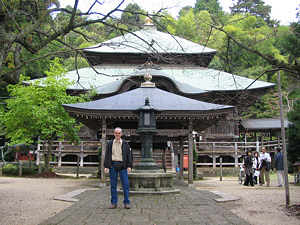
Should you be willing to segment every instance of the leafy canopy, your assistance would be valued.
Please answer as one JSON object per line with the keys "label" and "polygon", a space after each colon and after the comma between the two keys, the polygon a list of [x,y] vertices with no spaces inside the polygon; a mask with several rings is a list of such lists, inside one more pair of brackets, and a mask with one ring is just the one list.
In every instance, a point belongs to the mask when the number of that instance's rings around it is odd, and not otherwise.
{"label": "leafy canopy", "polygon": [[[26,86],[21,82],[16,85],[9,85],[8,89],[12,98],[6,100],[7,105],[5,110],[1,116],[1,124],[4,128],[8,138],[10,139],[10,144],[22,144],[20,143],[31,144],[33,141],[33,136],[38,136],[44,140],[52,141],[56,138],[64,139],[65,138],[73,142],[79,141],[77,133],[79,126],[74,119],[69,117],[68,113],[64,109],[62,104],[74,103],[84,101],[84,98],[79,96],[71,96],[66,93],[67,86],[71,84],[64,76],[65,70],[60,63],[58,59],[55,59],[50,66],[49,71],[46,71],[47,77],[33,82]],[[21,76],[22,80],[26,80],[26,78]]]}

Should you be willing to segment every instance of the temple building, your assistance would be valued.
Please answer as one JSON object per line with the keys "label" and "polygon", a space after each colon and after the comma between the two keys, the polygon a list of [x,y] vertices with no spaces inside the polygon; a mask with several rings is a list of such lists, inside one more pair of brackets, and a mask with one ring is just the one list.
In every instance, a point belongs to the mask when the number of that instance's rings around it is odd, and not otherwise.
{"label": "temple building", "polygon": [[[68,92],[87,92],[95,89],[98,95],[96,101],[67,105],[63,105],[69,114],[85,125],[82,129],[80,134],[83,141],[89,141],[102,142],[102,148],[106,140],[113,138],[113,129],[118,126],[123,128],[124,138],[130,142],[135,163],[139,162],[140,141],[138,136],[135,132],[138,126],[138,118],[132,111],[143,105],[147,96],[152,106],[162,111],[157,117],[157,125],[158,133],[154,137],[154,158],[160,166],[174,169],[174,164],[177,155],[182,168],[184,149],[189,149],[189,157],[194,147],[199,147],[199,143],[213,141],[234,141],[238,139],[238,132],[239,113],[253,103],[272,88],[274,84],[247,78],[216,70],[207,68],[217,51],[182,38],[158,31],[151,21],[147,20],[142,30],[120,36],[88,48],[83,51],[92,67],[84,68],[68,72],[66,77],[71,80],[76,81],[74,85],[70,86]],[[217,156],[205,151],[200,156],[202,161],[216,160]],[[81,164],[83,166],[89,154],[81,148],[82,155]],[[234,161],[233,165],[237,166],[239,155],[237,150],[232,152]],[[61,150],[56,149],[54,154],[62,156]],[[184,142],[188,140],[186,148]]]}

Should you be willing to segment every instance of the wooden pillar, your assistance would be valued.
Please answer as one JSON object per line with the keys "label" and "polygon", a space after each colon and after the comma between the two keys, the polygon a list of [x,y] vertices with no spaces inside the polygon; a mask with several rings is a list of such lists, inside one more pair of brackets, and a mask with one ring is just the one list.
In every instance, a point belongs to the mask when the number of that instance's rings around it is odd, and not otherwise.
{"label": "wooden pillar", "polygon": [[183,143],[184,145],[183,138],[181,138],[180,141],[180,168],[179,177],[180,179],[184,179],[184,173],[183,169],[184,171],[183,162],[184,152],[184,148]]}
{"label": "wooden pillar", "polygon": [[194,187],[193,180],[193,120],[191,119],[189,119],[188,130],[188,149],[189,153],[188,164],[188,186],[190,187]]}
{"label": "wooden pillar", "polygon": [[102,149],[101,154],[101,179],[100,186],[106,186],[105,178],[104,165],[104,161],[105,157],[106,149],[107,129],[107,123],[106,118],[102,118],[102,134],[101,145]]}

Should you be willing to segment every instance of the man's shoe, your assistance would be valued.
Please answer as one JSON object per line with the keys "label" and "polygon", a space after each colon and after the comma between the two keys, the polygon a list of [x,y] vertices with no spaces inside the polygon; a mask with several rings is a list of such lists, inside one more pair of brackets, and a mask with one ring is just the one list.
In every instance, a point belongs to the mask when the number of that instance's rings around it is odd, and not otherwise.
{"label": "man's shoe", "polygon": [[260,183],[259,186],[261,186],[265,183]]}
{"label": "man's shoe", "polygon": [[130,209],[131,208],[129,204],[125,204],[124,208],[126,209]]}
{"label": "man's shoe", "polygon": [[282,187],[281,183],[280,185],[276,186],[278,187]]}
{"label": "man's shoe", "polygon": [[110,207],[110,209],[116,209],[117,208],[117,204],[112,204]]}
{"label": "man's shoe", "polygon": [[270,187],[270,184],[267,184],[267,187]]}

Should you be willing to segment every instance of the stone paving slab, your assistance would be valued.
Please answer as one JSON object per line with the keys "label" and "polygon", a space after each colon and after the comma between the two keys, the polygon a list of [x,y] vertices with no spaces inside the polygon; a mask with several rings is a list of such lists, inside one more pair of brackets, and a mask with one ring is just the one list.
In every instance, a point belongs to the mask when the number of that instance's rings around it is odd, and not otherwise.
{"label": "stone paving slab", "polygon": [[73,205],[54,216],[41,223],[41,225],[71,225],[116,224],[143,224],[147,225],[172,224],[182,224],[186,225],[193,224],[238,224],[240,225],[249,223],[234,214],[214,200],[221,197],[206,190],[196,190],[193,188],[188,188],[184,182],[174,180],[174,187],[180,190],[181,194],[159,195],[134,195],[130,196],[131,204],[131,210],[124,209],[123,204],[123,195],[119,193],[119,203],[117,209],[109,209],[110,205],[110,186],[102,187],[97,190],[88,190],[74,197],[79,200]]}

